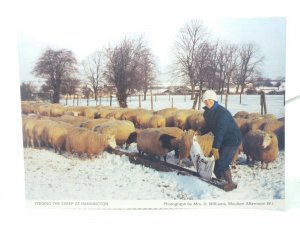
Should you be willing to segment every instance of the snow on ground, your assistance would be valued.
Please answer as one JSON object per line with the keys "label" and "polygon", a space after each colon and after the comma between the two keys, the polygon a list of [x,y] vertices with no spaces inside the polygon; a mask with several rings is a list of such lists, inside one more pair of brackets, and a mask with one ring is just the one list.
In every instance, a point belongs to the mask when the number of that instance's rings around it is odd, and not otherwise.
{"label": "snow on ground", "polygon": [[[179,175],[175,172],[161,172],[139,165],[131,164],[126,156],[119,156],[105,152],[94,160],[84,159],[80,159],[75,156],[69,158],[64,155],[57,155],[53,150],[26,148],[24,150],[25,167],[26,199],[29,200],[43,199],[70,200],[174,200],[233,199],[237,200],[258,199],[283,199],[285,194],[284,183],[284,152],[281,151],[276,161],[272,163],[270,169],[260,169],[260,163],[251,168],[245,164],[245,156],[241,155],[239,159],[239,164],[233,172],[233,178],[238,184],[238,188],[231,192],[227,193],[198,179],[197,177]],[[175,163],[172,153],[168,157],[168,161]]]}

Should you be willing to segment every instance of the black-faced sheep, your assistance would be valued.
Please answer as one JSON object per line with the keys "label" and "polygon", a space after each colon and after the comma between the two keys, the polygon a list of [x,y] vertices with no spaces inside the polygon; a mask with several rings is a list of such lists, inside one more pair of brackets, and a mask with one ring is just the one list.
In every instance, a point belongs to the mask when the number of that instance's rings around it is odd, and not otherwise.
{"label": "black-faced sheep", "polygon": [[92,119],[99,118],[100,116],[97,109],[92,107],[86,107],[88,108],[84,108],[83,113],[85,115],[82,115],[88,118],[88,119]]}
{"label": "black-faced sheep", "polygon": [[258,130],[254,131],[249,131],[245,136],[243,139],[243,150],[244,152],[247,156],[247,161],[248,165],[250,163],[250,159],[253,161],[260,161],[261,163],[261,168],[263,168],[263,164],[266,163],[266,168],[268,168],[268,164],[276,159],[278,155],[278,141],[276,136],[274,133],[262,131],[261,130]]}
{"label": "black-faced sheep", "polygon": [[66,149],[69,155],[71,153],[76,153],[80,156],[84,154],[87,154],[89,158],[93,158],[92,157],[102,153],[105,150],[110,147],[115,147],[115,138],[113,137],[108,137],[104,135],[97,132],[94,132],[84,128],[79,128],[78,127],[71,129],[68,133],[66,139]]}
{"label": "black-faced sheep", "polygon": [[140,154],[145,153],[152,156],[156,156],[163,157],[165,162],[166,162],[166,156],[172,149],[172,147],[171,140],[175,138],[173,136],[159,132],[158,130],[152,129],[146,129],[144,130],[140,130],[137,132],[131,134],[131,138],[135,135],[136,140],[137,144],[137,148]]}
{"label": "black-faced sheep", "polygon": [[111,120],[96,126],[92,130],[106,135],[110,135],[110,136],[114,135],[116,140],[116,143],[121,146],[125,143],[131,133],[135,131],[135,128],[132,122],[131,121],[115,120]]}
{"label": "black-faced sheep", "polygon": [[[175,137],[171,139],[171,147],[170,151],[173,150],[175,151],[175,156],[178,157],[179,147],[183,132],[182,130],[176,127],[163,127],[161,128],[152,128],[144,129],[150,132],[152,132],[157,131],[163,134],[166,134],[173,137]],[[132,143],[137,142],[137,138],[138,134],[143,130],[136,130],[130,134],[126,142],[126,149]]]}

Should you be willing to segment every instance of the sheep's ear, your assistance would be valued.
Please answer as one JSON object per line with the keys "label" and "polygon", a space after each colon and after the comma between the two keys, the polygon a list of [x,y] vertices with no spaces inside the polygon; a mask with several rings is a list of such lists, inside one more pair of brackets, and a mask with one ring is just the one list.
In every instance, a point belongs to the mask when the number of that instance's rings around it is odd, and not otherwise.
{"label": "sheep's ear", "polygon": [[130,144],[134,142],[136,142],[137,138],[137,132],[136,131],[131,133],[130,134],[127,140],[126,139],[126,144]]}
{"label": "sheep's ear", "polygon": [[159,137],[159,141],[161,141],[163,149],[164,148],[166,148],[171,150],[172,146],[171,145],[171,140],[175,138],[177,137],[175,137],[167,134],[163,134]]}

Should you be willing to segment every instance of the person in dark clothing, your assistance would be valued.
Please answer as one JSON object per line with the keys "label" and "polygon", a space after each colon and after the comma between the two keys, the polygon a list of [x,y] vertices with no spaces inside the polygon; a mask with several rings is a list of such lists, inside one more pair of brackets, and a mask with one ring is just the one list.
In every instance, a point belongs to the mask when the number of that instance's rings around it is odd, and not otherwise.
{"label": "person in dark clothing", "polygon": [[214,171],[215,176],[219,179],[225,179],[226,183],[224,186],[224,191],[230,191],[237,188],[237,184],[232,181],[231,171],[229,166],[238,148],[241,143],[242,137],[241,133],[234,120],[231,114],[227,109],[217,103],[217,96],[215,92],[211,90],[207,90],[203,96],[203,101],[206,106],[202,108],[205,110],[203,115],[205,120],[206,124],[200,131],[201,135],[203,135],[209,132],[213,132],[214,138],[211,154],[213,155],[216,161]]}

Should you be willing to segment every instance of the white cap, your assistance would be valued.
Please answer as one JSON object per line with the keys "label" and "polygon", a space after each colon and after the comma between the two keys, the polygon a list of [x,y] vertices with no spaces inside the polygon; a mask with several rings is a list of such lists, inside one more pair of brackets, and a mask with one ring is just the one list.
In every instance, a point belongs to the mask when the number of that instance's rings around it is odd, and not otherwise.
{"label": "white cap", "polygon": [[210,99],[215,100],[217,100],[217,96],[215,92],[212,90],[208,90],[204,93],[203,97],[203,101]]}

